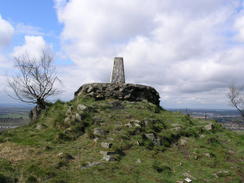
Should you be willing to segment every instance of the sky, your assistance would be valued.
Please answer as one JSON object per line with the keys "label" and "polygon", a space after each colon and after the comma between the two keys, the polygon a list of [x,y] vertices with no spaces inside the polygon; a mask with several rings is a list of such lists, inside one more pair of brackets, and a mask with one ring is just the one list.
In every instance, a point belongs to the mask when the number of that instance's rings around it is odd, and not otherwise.
{"label": "sky", "polygon": [[75,91],[84,83],[99,82],[109,82],[111,74],[114,57],[119,56],[124,58],[126,77],[126,82],[149,85],[155,87],[161,96],[161,105],[166,108],[213,108],[222,109],[231,107],[226,96],[229,86],[233,83],[239,86],[243,85],[244,71],[244,2],[240,0],[135,0],[115,0],[111,1],[101,0],[43,0],[39,1],[27,0],[1,0],[0,9],[0,103],[16,103],[8,95],[10,91],[7,84],[8,78],[17,72],[14,66],[14,58],[27,53],[34,58],[40,57],[42,50],[47,49],[51,51],[55,57],[55,64],[57,73],[62,82],[61,88],[63,92],[56,99],[71,100]]}

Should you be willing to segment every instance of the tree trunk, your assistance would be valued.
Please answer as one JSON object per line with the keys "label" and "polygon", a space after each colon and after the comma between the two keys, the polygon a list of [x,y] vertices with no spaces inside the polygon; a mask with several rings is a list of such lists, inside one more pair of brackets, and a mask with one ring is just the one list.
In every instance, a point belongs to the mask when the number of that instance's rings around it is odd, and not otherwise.
{"label": "tree trunk", "polygon": [[42,99],[37,99],[36,106],[30,111],[30,115],[29,116],[32,123],[36,121],[40,116],[41,112],[47,108],[47,103]]}

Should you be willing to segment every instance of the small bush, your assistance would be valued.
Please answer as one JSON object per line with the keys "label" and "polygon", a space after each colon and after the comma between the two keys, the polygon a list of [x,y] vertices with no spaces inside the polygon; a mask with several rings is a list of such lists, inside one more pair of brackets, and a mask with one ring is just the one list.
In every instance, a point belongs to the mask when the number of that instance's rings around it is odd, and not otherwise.
{"label": "small bush", "polygon": [[33,176],[29,176],[26,181],[26,183],[34,183],[38,182],[37,178]]}
{"label": "small bush", "polygon": [[219,145],[220,144],[219,140],[215,137],[211,137],[207,139],[207,143],[210,144],[215,145]]}
{"label": "small bush", "polygon": [[71,140],[72,138],[66,134],[62,132],[61,132],[57,134],[56,139],[58,142],[67,141]]}
{"label": "small bush", "polygon": [[152,167],[152,168],[158,172],[158,173],[162,173],[166,175],[171,175],[172,173],[172,169],[170,167],[163,165],[159,162],[158,161],[154,161]]}

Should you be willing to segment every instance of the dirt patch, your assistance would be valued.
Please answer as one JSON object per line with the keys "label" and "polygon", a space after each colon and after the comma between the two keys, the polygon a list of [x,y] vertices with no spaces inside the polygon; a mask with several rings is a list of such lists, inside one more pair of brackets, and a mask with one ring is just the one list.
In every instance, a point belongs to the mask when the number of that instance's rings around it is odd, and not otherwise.
{"label": "dirt patch", "polygon": [[35,152],[34,148],[27,147],[18,145],[13,143],[8,142],[0,144],[0,158],[6,159],[12,162],[16,162],[27,159],[31,159],[30,158],[33,154],[33,152]]}

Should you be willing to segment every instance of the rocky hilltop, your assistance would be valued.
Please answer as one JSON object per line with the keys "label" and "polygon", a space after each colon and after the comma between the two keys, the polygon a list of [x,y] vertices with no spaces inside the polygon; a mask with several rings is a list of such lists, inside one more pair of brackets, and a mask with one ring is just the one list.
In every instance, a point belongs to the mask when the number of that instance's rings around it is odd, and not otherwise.
{"label": "rocky hilltop", "polygon": [[200,183],[239,183],[244,182],[243,157],[244,136],[224,129],[218,122],[191,118],[187,115],[166,111],[159,106],[159,94],[153,87],[125,83],[123,63],[121,58],[116,58],[116,63],[111,83],[96,83],[83,85],[76,91],[74,99],[68,102],[58,101],[46,108],[35,122],[25,126],[5,131],[0,133],[0,183],[7,183],[109,183],[183,183],[187,182]]}
{"label": "rocky hilltop", "polygon": [[120,100],[135,101],[141,101],[145,100],[159,106],[160,101],[159,100],[159,93],[153,88],[149,86],[141,85],[137,84],[119,83],[94,83],[90,84],[86,84],[81,86],[75,93],[75,97],[80,96],[86,96],[94,98],[97,100],[111,99],[111,98]]}
{"label": "rocky hilltop", "polygon": [[[39,182],[56,183],[108,183],[115,183],[124,182],[133,183],[137,182],[150,183],[181,183],[186,181],[204,183],[213,183],[220,182],[227,183],[234,182],[238,183],[244,181],[243,162],[243,136],[225,129],[219,124],[213,121],[193,119],[186,115],[166,111],[159,107],[157,102],[121,100],[108,97],[100,97],[97,101],[97,95],[86,96],[82,94],[89,94],[98,86],[94,85],[84,85],[76,94],[76,98],[68,102],[57,101],[44,111],[35,123],[14,129],[1,132],[0,137],[0,183],[20,182],[33,183]],[[91,91],[86,91],[90,86]]]}

